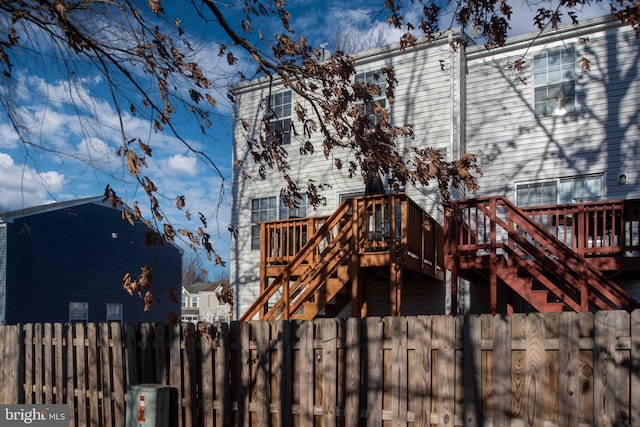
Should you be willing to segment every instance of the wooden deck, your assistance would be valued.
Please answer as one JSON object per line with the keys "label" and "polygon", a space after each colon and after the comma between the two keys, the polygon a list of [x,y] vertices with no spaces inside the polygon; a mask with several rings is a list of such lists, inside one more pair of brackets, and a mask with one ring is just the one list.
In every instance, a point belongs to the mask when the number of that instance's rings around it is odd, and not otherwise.
{"label": "wooden deck", "polygon": [[[457,277],[464,277],[473,283],[488,284],[490,311],[514,313],[514,300],[526,301],[526,306],[541,312],[588,311],[607,309],[635,309],[640,305],[611,278],[637,278],[640,272],[640,200],[609,201],[519,209],[502,196],[456,201],[443,227],[403,193],[356,198],[345,202],[330,216],[263,222],[261,228],[260,296],[240,320],[250,320],[257,315],[264,320],[334,316],[350,305],[351,317],[367,317],[367,304],[372,282],[388,281],[389,315],[402,315],[402,293],[408,278],[421,277],[442,282],[445,278],[445,269],[451,272],[452,313],[457,313]],[[498,301],[498,285],[508,289],[508,301]]]}
{"label": "wooden deck", "polygon": [[514,312],[510,301],[499,304],[497,296],[497,285],[502,283],[539,312],[554,312],[567,310],[588,311],[607,309],[632,309],[640,306],[628,293],[612,280],[612,276],[637,278],[640,271],[640,245],[639,236],[640,200],[627,200],[598,202],[519,209],[502,197],[491,197],[456,202],[457,212],[446,225],[447,268],[451,271],[453,283],[458,275],[474,282],[488,281],[491,307],[492,312],[501,311],[499,305],[506,306],[506,312]]}
{"label": "wooden deck", "polygon": [[444,280],[443,227],[404,194],[359,197],[346,201],[329,217],[317,217],[265,222],[261,224],[260,297],[241,319],[248,320],[259,314],[262,319],[287,318],[314,318],[330,304],[344,308],[344,304],[335,304],[341,299],[351,304],[351,316],[367,316],[366,287],[361,284],[370,280],[373,269],[384,268],[390,284],[391,314],[399,315],[405,274],[409,273]]}

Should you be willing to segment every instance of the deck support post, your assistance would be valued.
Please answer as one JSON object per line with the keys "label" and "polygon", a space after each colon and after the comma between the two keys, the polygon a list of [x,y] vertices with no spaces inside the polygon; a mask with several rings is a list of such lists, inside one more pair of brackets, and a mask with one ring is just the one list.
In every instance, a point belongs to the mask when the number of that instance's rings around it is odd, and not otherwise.
{"label": "deck support post", "polygon": [[496,208],[496,199],[492,198],[490,202],[490,308],[493,315],[497,314],[497,260],[496,247],[497,249],[496,240],[497,236],[496,229],[496,219],[497,215]]}
{"label": "deck support post", "polygon": [[[260,224],[260,237],[261,235],[260,246],[260,291],[259,295],[263,295],[265,290],[268,286],[267,267],[267,256],[270,244],[270,240],[267,236],[267,230],[266,225],[264,222]],[[262,320],[268,311],[268,304],[264,304],[259,311],[259,318]]]}
{"label": "deck support post", "polygon": [[363,298],[362,291],[362,270],[360,267],[360,256],[356,251],[351,257],[349,269],[349,275],[351,278],[351,316],[356,318],[361,317],[363,304],[362,299]]}
{"label": "deck support post", "polygon": [[401,316],[402,310],[401,311],[402,299],[403,277],[403,269],[401,265],[395,259],[391,262],[390,269],[390,291],[391,313],[392,316]]}

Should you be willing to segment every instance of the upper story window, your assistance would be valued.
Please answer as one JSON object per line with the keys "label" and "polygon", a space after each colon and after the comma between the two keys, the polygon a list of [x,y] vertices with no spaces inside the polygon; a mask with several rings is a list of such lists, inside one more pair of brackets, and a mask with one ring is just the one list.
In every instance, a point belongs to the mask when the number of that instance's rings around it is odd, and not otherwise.
{"label": "upper story window", "polygon": [[188,301],[189,297],[185,295],[183,295],[182,298],[182,307],[187,307],[188,305]]}
{"label": "upper story window", "polygon": [[197,297],[191,297],[191,307],[195,307],[194,308],[199,306],[199,298]]}
{"label": "upper story window", "polygon": [[287,145],[291,143],[291,125],[292,103],[292,96],[291,91],[285,91],[268,96],[266,100],[268,106],[267,117],[269,121],[270,138],[275,138],[283,144]]}
{"label": "upper story window", "polygon": [[369,118],[369,122],[374,126],[380,122],[381,115],[379,111],[376,111],[376,103],[383,108],[386,108],[386,80],[382,70],[375,70],[362,73],[356,74],[355,79],[355,83],[370,84],[376,84],[380,89],[380,93],[373,96],[372,102],[364,103],[364,113]]}
{"label": "upper story window", "polygon": [[563,115],[575,111],[575,52],[573,46],[566,49],[553,50],[534,56],[534,103],[536,116]]}
{"label": "upper story window", "polygon": [[526,183],[516,184],[516,201],[518,206],[523,207],[575,203],[595,200],[599,200],[604,194],[604,174],[598,174],[596,175],[586,175]]}
{"label": "upper story window", "polygon": [[297,207],[289,208],[280,198],[275,196],[259,198],[255,198],[251,200],[251,220],[252,224],[251,233],[251,249],[260,249],[260,226],[257,222],[281,219],[298,218],[305,218],[307,215],[307,195],[303,193]]}

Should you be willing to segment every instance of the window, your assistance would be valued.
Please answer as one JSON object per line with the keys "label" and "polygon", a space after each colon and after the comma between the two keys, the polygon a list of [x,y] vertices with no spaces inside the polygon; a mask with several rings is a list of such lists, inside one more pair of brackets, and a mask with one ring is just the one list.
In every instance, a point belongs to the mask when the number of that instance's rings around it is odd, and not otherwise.
{"label": "window", "polygon": [[575,203],[598,200],[603,196],[604,175],[591,175],[589,176],[585,176],[560,179],[558,187],[559,199],[559,203]]}
{"label": "window", "polygon": [[108,303],[106,305],[106,322],[115,321],[122,322],[123,312],[123,308],[122,304]]}
{"label": "window", "polygon": [[307,215],[307,195],[303,193],[300,201],[297,207],[292,208],[288,208],[284,202],[276,196],[251,199],[251,220],[252,224],[251,233],[251,249],[260,249],[260,226],[257,222],[281,219],[298,218],[305,218]]}
{"label": "window", "polygon": [[516,185],[516,198],[518,206],[523,207],[547,205],[557,204],[557,181],[553,181],[529,183],[523,184]]}
{"label": "window", "polygon": [[595,200],[599,200],[602,196],[604,192],[604,174],[597,174],[563,178],[529,183],[516,184],[516,201],[518,206],[523,207],[575,203]]}
{"label": "window", "polygon": [[377,84],[380,89],[380,94],[373,96],[373,101],[364,104],[364,113],[368,118],[371,125],[375,126],[380,122],[381,114],[382,113],[374,111],[376,102],[385,109],[386,105],[386,81],[384,75],[381,70],[376,70],[357,74],[355,77],[355,83],[370,84]]}
{"label": "window", "polygon": [[536,116],[561,115],[575,111],[575,54],[574,50],[571,46],[570,48],[545,52],[534,57],[534,96],[535,112]]}
{"label": "window", "polygon": [[199,305],[199,298],[197,297],[191,297],[191,307],[198,307]]}
{"label": "window", "polygon": [[291,143],[291,126],[292,100],[291,91],[288,91],[270,95],[267,99],[268,108],[267,117],[269,121],[270,138],[274,137],[282,143],[282,144],[287,145]]}
{"label": "window", "polygon": [[69,302],[69,322],[85,321],[84,322],[88,321],[88,302]]}
{"label": "window", "polygon": [[307,196],[303,193],[300,200],[298,202],[298,206],[290,208],[280,199],[279,219],[302,218],[306,218],[307,214]]}
{"label": "window", "polygon": [[188,305],[188,298],[190,297],[183,295],[182,298],[182,307],[187,307]]}
{"label": "window", "polygon": [[251,220],[252,224],[251,233],[251,249],[260,249],[260,226],[257,222],[264,221],[273,220],[277,219],[278,212],[277,207],[277,199],[274,195],[273,197],[268,197],[252,199],[251,204]]}

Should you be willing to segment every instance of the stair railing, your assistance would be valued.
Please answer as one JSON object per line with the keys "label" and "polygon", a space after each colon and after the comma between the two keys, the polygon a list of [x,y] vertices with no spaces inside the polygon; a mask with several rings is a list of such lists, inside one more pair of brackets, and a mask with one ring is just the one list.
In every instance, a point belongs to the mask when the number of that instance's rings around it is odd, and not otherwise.
{"label": "stair railing", "polygon": [[[314,259],[316,253],[321,254],[338,238],[344,238],[344,234],[339,234],[341,230],[352,228],[347,222],[351,220],[348,214],[354,212],[354,200],[345,200],[338,208],[322,225],[317,232],[310,236],[304,245],[286,265],[281,273],[275,278],[262,290],[260,295],[256,300],[241,317],[240,321],[248,321],[260,312],[264,319],[270,310],[272,317],[277,310],[282,313],[284,318],[288,319],[292,311],[286,308],[296,293],[301,291],[299,286],[291,288],[290,279],[294,271],[305,264],[310,265],[317,265],[324,261]],[[276,295],[278,291],[282,291],[282,295],[274,305],[279,308],[275,310],[268,307],[270,299]]]}
{"label": "stair railing", "polygon": [[542,267],[546,273],[554,277],[580,295],[580,310],[589,310],[589,303],[598,308],[632,309],[638,307],[638,303],[625,291],[616,284],[608,280],[602,273],[592,266],[581,256],[569,248],[546,230],[525,212],[519,209],[503,197],[492,197],[455,202],[461,213],[455,232],[448,232],[457,239],[455,247],[450,252],[456,256],[475,256],[481,250],[492,256],[504,244],[509,250],[504,253],[519,254],[523,259],[528,257]]}

